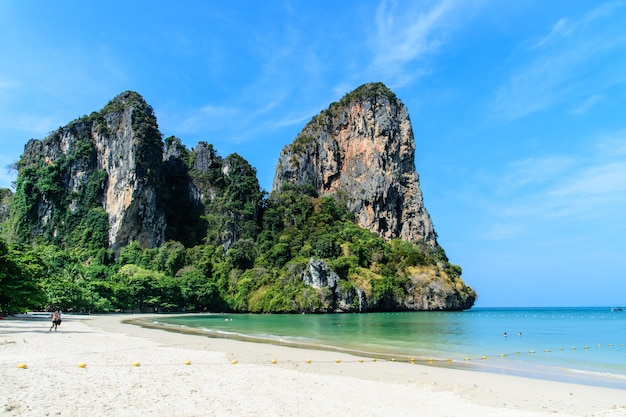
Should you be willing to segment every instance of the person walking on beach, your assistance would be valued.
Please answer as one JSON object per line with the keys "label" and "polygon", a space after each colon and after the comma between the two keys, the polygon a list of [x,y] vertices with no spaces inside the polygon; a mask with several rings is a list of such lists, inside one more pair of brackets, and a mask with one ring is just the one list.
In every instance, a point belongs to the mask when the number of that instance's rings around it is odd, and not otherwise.
{"label": "person walking on beach", "polygon": [[62,324],[61,323],[61,314],[60,310],[56,310],[58,311],[53,312],[52,317],[52,324],[49,330],[50,332],[54,327],[55,332],[57,331],[58,325]]}

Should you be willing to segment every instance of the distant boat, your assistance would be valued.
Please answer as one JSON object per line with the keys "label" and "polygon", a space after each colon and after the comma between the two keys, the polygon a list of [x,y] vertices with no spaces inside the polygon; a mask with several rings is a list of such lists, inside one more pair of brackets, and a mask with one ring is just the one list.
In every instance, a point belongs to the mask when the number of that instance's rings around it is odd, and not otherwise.
{"label": "distant boat", "polygon": [[611,310],[613,312],[620,312],[624,310],[620,307],[612,307]]}

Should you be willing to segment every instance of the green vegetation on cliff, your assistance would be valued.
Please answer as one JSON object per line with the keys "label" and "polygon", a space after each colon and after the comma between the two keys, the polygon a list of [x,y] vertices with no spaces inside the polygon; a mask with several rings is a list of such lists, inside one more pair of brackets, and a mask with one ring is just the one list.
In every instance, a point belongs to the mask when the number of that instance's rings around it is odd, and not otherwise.
{"label": "green vegetation on cliff", "polygon": [[369,100],[378,97],[383,96],[388,98],[390,102],[397,103],[397,97],[386,85],[381,82],[374,82],[365,84],[350,92],[343,96],[339,102],[334,102],[330,104],[329,108],[313,119],[326,116],[334,117],[337,113],[338,109],[347,107],[351,104],[356,102]]}
{"label": "green vegetation on cliff", "polygon": [[[298,186],[286,183],[270,195],[260,189],[255,169],[238,154],[220,157],[212,145],[202,142],[189,151],[176,136],[162,139],[151,107],[136,93],[126,92],[113,99],[103,110],[81,118],[51,133],[43,141],[31,140],[17,166],[19,173],[14,194],[4,190],[0,196],[3,216],[0,220],[0,312],[58,308],[68,311],[225,311],[267,313],[463,309],[471,307],[477,295],[460,279],[461,267],[450,264],[442,248],[421,242],[387,241],[356,225],[354,214],[348,211],[341,189],[332,197],[319,197],[312,185]],[[375,83],[359,88],[341,101],[382,94],[396,98],[383,84]],[[294,150],[305,150],[313,138],[301,135],[293,144]],[[142,240],[127,239],[132,229],[142,227]],[[115,223],[130,210],[135,210],[125,223]],[[119,245],[112,235],[125,230]],[[121,210],[112,214],[111,206]],[[131,179],[120,184],[120,178]]]}
{"label": "green vegetation on cliff", "polygon": [[[101,170],[90,172],[76,191],[67,188],[67,173],[88,159],[93,150],[88,139],[83,139],[80,146],[69,156],[62,155],[55,161],[47,161],[43,157],[31,163],[22,162],[11,207],[6,229],[11,240],[20,243],[28,243],[34,239],[42,238],[63,248],[81,248],[88,251],[101,251],[108,245],[108,218],[100,203],[107,173]],[[50,217],[41,222],[38,207],[49,207]],[[64,131],[60,130],[52,135],[62,135]]]}
{"label": "green vegetation on cliff", "polygon": [[[20,289],[5,285],[6,280],[16,282],[10,271],[3,273],[3,310],[14,310],[18,308],[60,308],[71,311],[209,311],[264,312],[325,312],[337,310],[341,300],[343,311],[358,311],[359,298],[352,295],[356,286],[364,292],[368,305],[367,311],[406,309],[405,297],[416,290],[414,276],[417,270],[458,288],[458,296],[473,300],[476,294],[460,280],[460,267],[449,264],[441,247],[434,251],[429,246],[400,241],[387,242],[354,224],[351,214],[340,208],[332,198],[318,198],[299,188],[286,186],[281,194],[273,194],[266,200],[262,222],[257,226],[260,233],[246,233],[244,224],[239,237],[227,250],[223,245],[203,244],[187,248],[179,242],[170,241],[158,248],[144,249],[135,242],[123,248],[117,260],[110,257],[86,257],[82,247],[62,248],[52,243],[36,243],[27,249],[3,246],[5,255],[13,259],[36,259],[36,269],[47,273],[35,275],[25,270],[19,275]],[[334,293],[328,288],[314,288],[305,284],[302,278],[311,258],[324,260],[340,279]],[[230,184],[230,191],[246,189],[245,183]],[[32,298],[20,297],[31,288]],[[25,300],[22,306],[15,305],[17,299]],[[19,270],[18,263],[11,267]]]}

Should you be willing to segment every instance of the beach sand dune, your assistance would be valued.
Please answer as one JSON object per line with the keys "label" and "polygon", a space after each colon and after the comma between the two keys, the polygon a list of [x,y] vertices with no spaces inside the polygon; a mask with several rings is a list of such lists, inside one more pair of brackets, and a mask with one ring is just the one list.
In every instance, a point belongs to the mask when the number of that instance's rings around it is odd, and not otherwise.
{"label": "beach sand dune", "polygon": [[488,373],[363,358],[327,351],[309,350],[176,333],[124,323],[131,315],[78,316],[66,315],[58,332],[50,332],[48,320],[0,319],[0,414],[15,416],[357,416],[393,416],[408,415],[424,417],[574,416],[615,417],[626,415],[626,391],[539,380]]}

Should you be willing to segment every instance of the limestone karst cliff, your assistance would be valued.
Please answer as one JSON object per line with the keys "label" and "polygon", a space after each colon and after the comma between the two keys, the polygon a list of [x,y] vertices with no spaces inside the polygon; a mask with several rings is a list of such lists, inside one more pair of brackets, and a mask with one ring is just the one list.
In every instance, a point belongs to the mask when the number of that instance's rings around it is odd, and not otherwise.
{"label": "limestone karst cliff", "polygon": [[127,91],[114,98],[100,111],[78,119],[52,132],[46,138],[29,140],[18,164],[19,174],[16,193],[19,199],[12,207],[9,225],[13,235],[31,240],[39,237],[64,246],[85,246],[110,249],[116,254],[129,243],[136,242],[143,248],[157,248],[168,240],[180,241],[188,248],[203,242],[228,247],[241,237],[249,237],[240,230],[250,221],[255,222],[262,204],[262,196],[254,168],[236,154],[221,158],[209,143],[200,142],[195,149],[188,150],[177,137],[162,138],[153,110],[138,93]]}
{"label": "limestone karst cliff", "polygon": [[47,282],[48,288],[63,288],[75,278],[67,264],[83,271],[77,279],[72,308],[96,311],[135,310],[274,312],[355,312],[411,310],[458,310],[471,308],[477,294],[461,280],[461,268],[450,263],[437,241],[430,217],[424,206],[414,163],[415,143],[406,107],[383,84],[363,85],[312,119],[292,143],[282,151],[277,167],[273,192],[268,196],[260,189],[255,169],[236,153],[223,158],[205,141],[188,150],[177,136],[162,138],[153,110],[138,93],[125,91],[100,110],[66,124],[42,139],[29,140],[19,161],[15,193],[4,193],[0,203],[0,238],[56,254],[48,268],[61,268]]}
{"label": "limestone karst cliff", "polygon": [[[303,187],[312,187],[319,197],[330,196],[354,215],[358,225],[375,233],[387,241],[396,239],[425,245],[424,252],[444,251],[438,244],[432,221],[424,205],[414,160],[416,147],[411,123],[406,106],[383,83],[372,83],[361,86],[313,118],[297,136],[293,142],[282,150],[275,172],[273,190],[279,193],[287,184]],[[350,278],[351,285],[345,288],[338,279],[318,280],[310,277],[334,277],[324,262],[312,258],[306,271],[302,273],[302,280],[315,288],[324,288],[331,294],[332,304],[342,311],[367,311],[372,308],[383,310],[411,310],[466,309],[473,305],[477,294],[460,279],[460,268],[449,265],[444,254],[439,262],[403,268],[397,273],[405,278],[402,291],[386,299],[376,299],[368,288],[379,279],[378,273],[371,274],[373,280],[363,280],[371,271],[362,270]]]}
{"label": "limestone karst cliff", "polygon": [[361,227],[374,231],[386,240],[399,239],[415,242],[423,240],[432,247],[436,247],[436,236],[431,219],[424,205],[414,161],[415,145],[412,128],[407,109],[403,103],[382,83],[365,84],[350,93],[311,120],[292,143],[282,150],[276,169],[273,185],[273,190],[280,190],[284,182],[313,186],[320,196],[333,195],[355,214],[357,222]]}
{"label": "limestone karst cliff", "polygon": [[[101,229],[108,232],[104,245],[116,251],[132,241],[138,241],[142,247],[155,247],[165,242],[165,224],[163,208],[156,186],[162,178],[162,140],[152,108],[136,92],[125,92],[116,97],[100,112],[86,116],[58,129],[42,140],[32,139],[26,145],[20,163],[20,179],[17,193],[31,199],[15,209],[24,210],[23,216],[15,215],[14,227],[26,228],[31,237],[69,235],[73,233],[89,233],[94,224],[99,224]],[[37,171],[38,180],[34,181],[33,176],[25,175],[30,171]],[[85,219],[92,217],[89,225],[85,224]],[[95,221],[93,217],[100,217],[100,221]]]}

